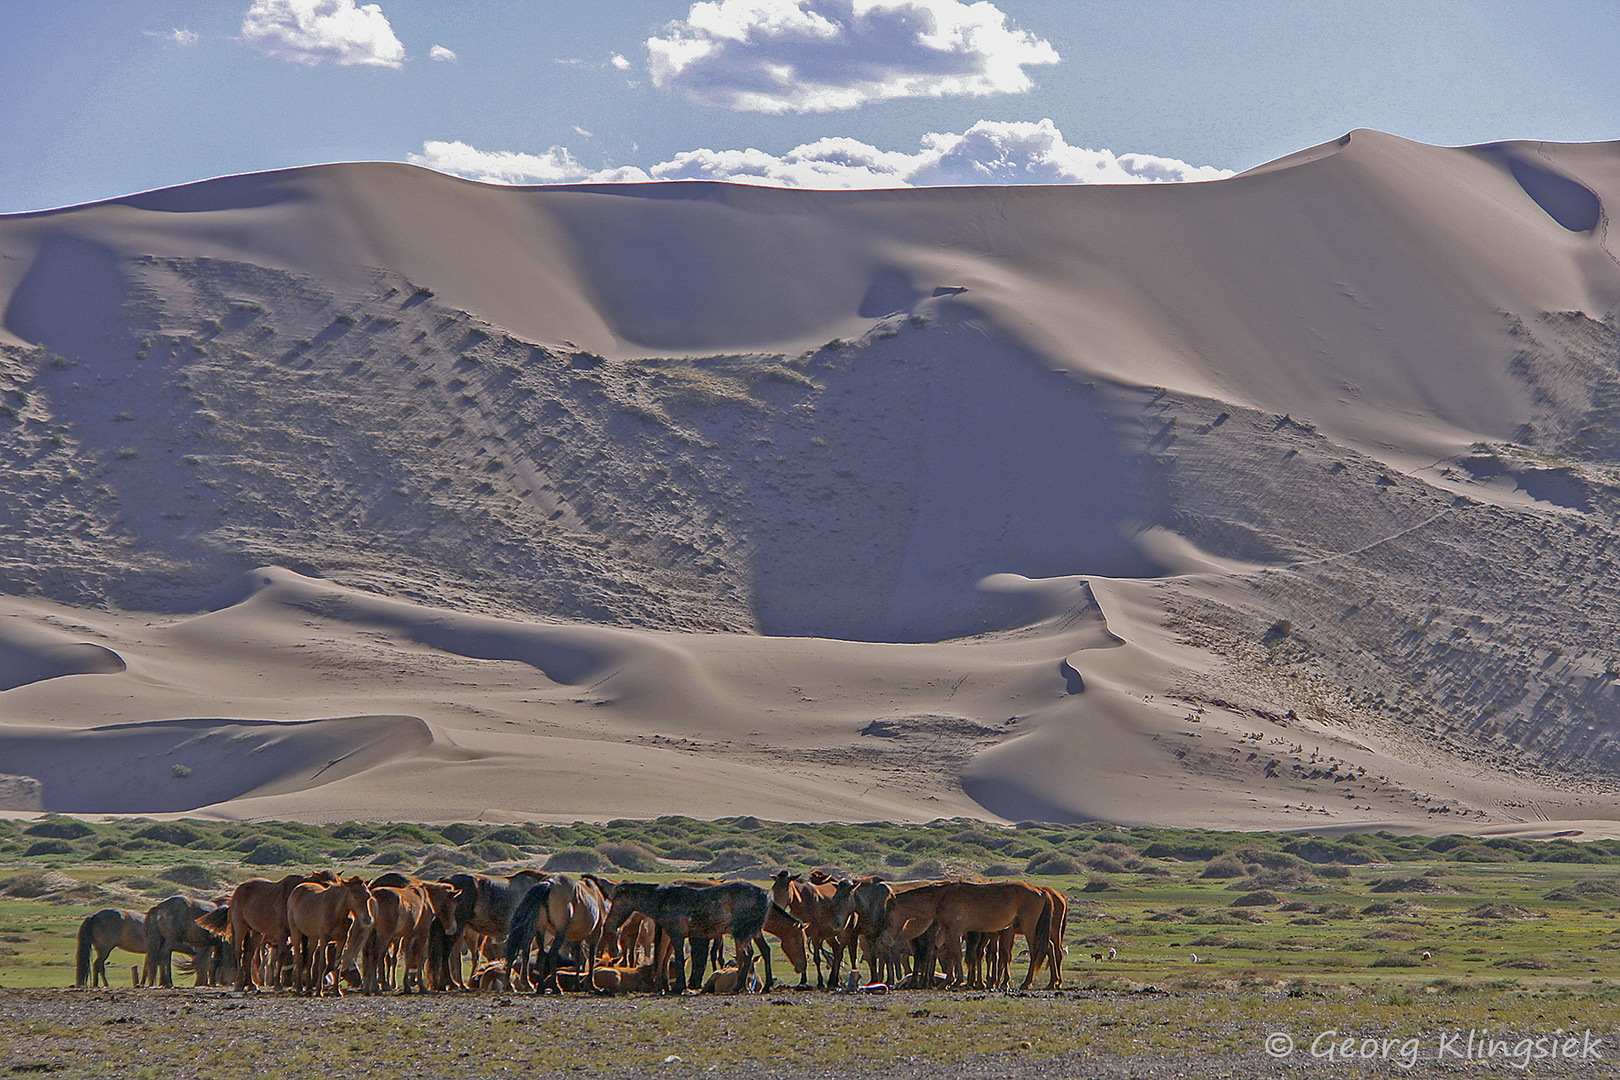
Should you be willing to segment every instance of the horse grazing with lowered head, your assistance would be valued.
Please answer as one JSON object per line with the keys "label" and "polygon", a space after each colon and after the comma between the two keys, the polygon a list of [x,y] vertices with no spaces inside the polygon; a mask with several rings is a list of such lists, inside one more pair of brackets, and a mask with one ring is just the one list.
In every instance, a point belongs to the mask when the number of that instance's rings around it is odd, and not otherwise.
{"label": "horse grazing with lowered head", "polygon": [[[804,932],[817,969],[817,989],[825,987],[822,962],[823,952],[830,952],[831,975],[835,981],[843,952],[848,924],[852,921],[853,911],[846,911],[841,919],[835,911],[836,881],[805,882],[800,875],[784,869],[778,872],[773,879],[771,889],[773,901],[793,917],[804,924]],[[807,985],[807,972],[801,968],[801,986]]]}
{"label": "horse grazing with lowered head", "polygon": [[201,926],[197,921],[214,911],[218,905],[176,894],[152,906],[145,915],[147,949],[141,982],[145,985],[173,986],[172,954],[178,951],[191,958],[197,986],[213,985],[226,976],[227,960],[232,954],[224,934]]}
{"label": "horse grazing with lowered head", "polygon": [[106,908],[87,916],[78,929],[75,986],[84,987],[88,979],[91,986],[108,986],[105,964],[108,954],[115,948],[144,955],[147,950],[145,914],[125,909]]}
{"label": "horse grazing with lowered head", "polygon": [[[763,888],[741,881],[703,888],[680,885],[655,885],[647,883],[623,883],[616,888],[604,932],[615,933],[632,912],[638,911],[652,919],[660,935],[671,938],[677,994],[687,990],[684,953],[688,941],[693,942],[691,986],[701,987],[709,949],[708,939],[731,936],[740,971],[739,986],[745,986],[753,965],[751,943],[762,933],[772,902]],[[662,965],[658,963],[661,982],[665,981]]]}

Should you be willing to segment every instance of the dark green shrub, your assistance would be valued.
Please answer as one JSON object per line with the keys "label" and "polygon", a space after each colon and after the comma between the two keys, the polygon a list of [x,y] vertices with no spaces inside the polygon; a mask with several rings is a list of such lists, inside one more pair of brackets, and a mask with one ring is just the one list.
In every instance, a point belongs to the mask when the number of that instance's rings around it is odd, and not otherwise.
{"label": "dark green shrub", "polygon": [[1053,876],[1068,876],[1082,874],[1086,868],[1078,861],[1060,852],[1050,850],[1031,859],[1024,868],[1025,873],[1034,875]]}
{"label": "dark green shrub", "polygon": [[251,850],[242,860],[245,864],[260,866],[267,865],[290,866],[313,861],[311,854],[305,849],[284,839],[273,837],[266,837]]}
{"label": "dark green shrub", "polygon": [[133,833],[134,837],[172,846],[185,847],[204,844],[208,837],[203,831],[183,822],[157,822]]}
{"label": "dark green shrub", "polygon": [[213,890],[224,884],[224,879],[209,867],[195,863],[185,863],[167,869],[158,873],[159,878],[191,889],[204,890]]}
{"label": "dark green shrub", "polygon": [[24,829],[24,835],[55,839],[74,840],[94,835],[96,830],[89,825],[76,819],[61,817],[47,817]]}
{"label": "dark green shrub", "polygon": [[74,854],[77,850],[72,843],[66,840],[53,838],[40,840],[32,844],[25,850],[24,854],[31,857],[36,856],[63,855]]}
{"label": "dark green shrub", "polygon": [[708,849],[689,844],[678,844],[665,847],[663,854],[666,859],[685,861],[705,861],[711,857],[711,853]]}
{"label": "dark green shrub", "polygon": [[[483,837],[487,827],[473,825],[465,823],[455,823],[438,829],[440,833],[454,845],[464,845],[476,838]],[[524,844],[533,844],[533,837],[525,832]]]}
{"label": "dark green shrub", "polygon": [[566,872],[602,872],[607,870],[611,864],[598,852],[591,848],[576,847],[558,851],[551,855],[542,868],[547,871]]}
{"label": "dark green shrub", "polygon": [[394,840],[411,842],[422,846],[437,845],[448,845],[448,840],[442,834],[419,825],[408,823],[389,823],[375,834],[375,839],[380,842]]}

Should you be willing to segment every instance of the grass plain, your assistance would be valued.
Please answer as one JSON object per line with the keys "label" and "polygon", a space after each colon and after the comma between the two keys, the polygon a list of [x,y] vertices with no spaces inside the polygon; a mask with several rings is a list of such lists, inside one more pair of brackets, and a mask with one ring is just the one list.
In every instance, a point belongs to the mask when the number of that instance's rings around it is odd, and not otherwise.
{"label": "grass plain", "polygon": [[[1029,823],[1003,828],[960,819],[919,825],[775,823],[749,818],[530,825],[302,824],[49,818],[0,826],[0,1010],[11,1071],[38,1066],[127,1076],[139,1031],[150,1075],[242,1076],[269,1063],[294,1069],[327,1053],[365,1053],[377,1072],[406,1071],[410,1053],[433,1074],[461,1062],[480,1070],[639,1072],[653,1067],[723,1073],[759,1066],[847,1074],[944,1067],[1112,1076],[1099,1064],[1147,1076],[1164,1063],[1196,1059],[1201,1075],[1259,1075],[1269,1068],[1319,1066],[1336,1075],[1456,1068],[1434,1055],[1450,1032],[1453,1052],[1475,1031],[1503,1041],[1505,1058],[1460,1065],[1502,1067],[1521,1040],[1595,1032],[1601,1059],[1532,1061],[1537,1076],[1620,1058],[1612,1036],[1620,1026],[1620,844],[1375,834],[1341,837]],[[1063,889],[1070,901],[1064,990],[1011,993],[779,994],[743,999],[538,999],[508,996],[310,1003],[272,995],[243,999],[221,991],[135,991],[117,988],[132,956],[113,954],[114,991],[50,991],[71,984],[74,932],[81,917],[105,905],[140,909],[177,890],[207,895],[249,875],[324,864],[371,874],[395,867],[429,874],[523,863],[649,879],[698,872],[764,880],[779,866],[918,876],[1030,877]],[[1379,1058],[1325,1059],[1309,1051],[1322,1031],[1393,1040]],[[224,1052],[185,1056],[209,1017],[258,1046],[251,1064]],[[1266,1055],[1265,1039],[1279,1032],[1296,1041],[1292,1062]],[[1419,1056],[1415,1065],[1399,1061],[1404,1046]],[[566,1044],[566,1061],[545,1054]],[[71,1041],[82,1050],[50,1056]]]}

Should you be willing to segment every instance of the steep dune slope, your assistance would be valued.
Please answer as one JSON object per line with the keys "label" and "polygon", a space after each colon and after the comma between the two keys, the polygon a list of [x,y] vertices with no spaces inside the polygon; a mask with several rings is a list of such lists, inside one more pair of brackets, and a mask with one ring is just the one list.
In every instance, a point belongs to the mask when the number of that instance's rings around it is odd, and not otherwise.
{"label": "steep dune slope", "polygon": [[[248,804],[269,813],[358,813],[402,776],[455,775],[433,805],[530,813],[569,810],[518,792],[523,769],[578,756],[602,785],[565,788],[577,806],[610,814],[627,778],[604,745],[667,737],[712,765],[744,752],[750,777],[725,810],[808,813],[823,775],[829,815],[855,816],[867,781],[907,761],[930,762],[916,788],[883,796],[882,812],[907,817],[963,807],[994,815],[1265,823],[1293,815],[1408,824],[1454,813],[1483,828],[1547,804],[1564,816],[1597,818],[1619,762],[1614,523],[1620,507],[1620,278],[1605,209],[1620,200],[1620,147],[1521,143],[1447,150],[1360,131],[1244,175],[1203,185],[817,192],[693,184],[505,190],[392,164],[326,166],[223,179],[0,223],[0,588],[16,597],[0,720],[33,726],[234,716],[290,722],[386,713],[428,726],[364,770],[316,785],[290,767]],[[523,710],[429,664],[412,679],[430,701],[382,691],[384,661],[333,681],[373,635],[470,660],[526,663],[547,690]],[[142,632],[62,638],[55,604],[152,612],[166,665],[191,656],[200,671],[142,683]],[[288,700],[244,702],[235,689],[262,651],[217,645],[285,639]],[[639,811],[683,809],[668,750],[640,749]],[[253,572],[269,564],[328,579],[313,587]],[[1108,642],[1070,640],[1105,610]],[[1352,793],[1327,758],[1371,772]],[[297,642],[301,617],[330,628]]]}

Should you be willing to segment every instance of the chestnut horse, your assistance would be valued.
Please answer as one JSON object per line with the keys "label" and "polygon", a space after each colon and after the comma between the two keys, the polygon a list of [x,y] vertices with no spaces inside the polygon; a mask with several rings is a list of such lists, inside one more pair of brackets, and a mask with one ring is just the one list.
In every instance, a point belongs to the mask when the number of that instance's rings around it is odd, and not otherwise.
{"label": "chestnut horse", "polygon": [[[830,952],[831,970],[835,979],[844,949],[846,928],[852,917],[852,912],[846,912],[840,920],[835,913],[836,882],[806,883],[800,875],[783,869],[773,878],[771,891],[774,902],[803,924],[808,947],[813,954],[817,970],[817,989],[828,985],[824,980],[822,961],[824,949]],[[807,970],[800,966],[801,986],[807,985]]]}
{"label": "chestnut horse", "polygon": [[[324,996],[328,972],[333,975],[332,990],[338,997],[343,994],[339,973],[360,949],[373,926],[375,909],[370,890],[362,878],[355,876],[333,885],[313,882],[298,883],[289,891],[287,902],[287,921],[294,954],[294,987],[299,994]],[[341,957],[336,956],[340,943],[343,947]]]}
{"label": "chestnut horse", "polygon": [[[108,985],[105,965],[106,957],[115,948],[144,955],[147,950],[145,915],[131,910],[107,908],[94,913],[83,920],[78,930],[75,986],[84,987],[88,978],[92,987]],[[92,949],[95,953],[93,964],[91,958]]]}
{"label": "chestnut horse", "polygon": [[[938,901],[933,910],[934,942],[943,967],[952,985],[962,985],[968,980],[963,961],[963,937],[971,931],[994,936],[1009,929],[1025,936],[1030,956],[1030,968],[1020,988],[1029,989],[1040,964],[1046,960],[1051,941],[1052,901],[1040,887],[1024,882],[953,882],[939,887]],[[899,894],[895,900],[898,909],[909,894]]]}
{"label": "chestnut horse", "polygon": [[289,931],[287,924],[287,899],[293,888],[306,882],[325,884],[335,883],[340,879],[333,871],[324,869],[311,874],[291,874],[277,881],[261,878],[250,878],[236,887],[227,906],[198,919],[199,925],[221,932],[229,926],[229,937],[236,949],[238,959],[237,990],[258,989],[253,980],[253,960],[262,945],[269,949],[267,982],[278,983],[287,957]]}
{"label": "chestnut horse", "polygon": [[393,983],[384,970],[392,950],[402,967],[398,990],[408,995],[413,985],[419,993],[429,988],[444,989],[448,986],[434,980],[428,962],[432,935],[436,932],[452,939],[461,934],[456,889],[448,882],[427,882],[413,879],[405,886],[374,886],[372,890],[376,911],[372,937],[365,950],[364,987],[366,993],[376,993],[382,985]]}

